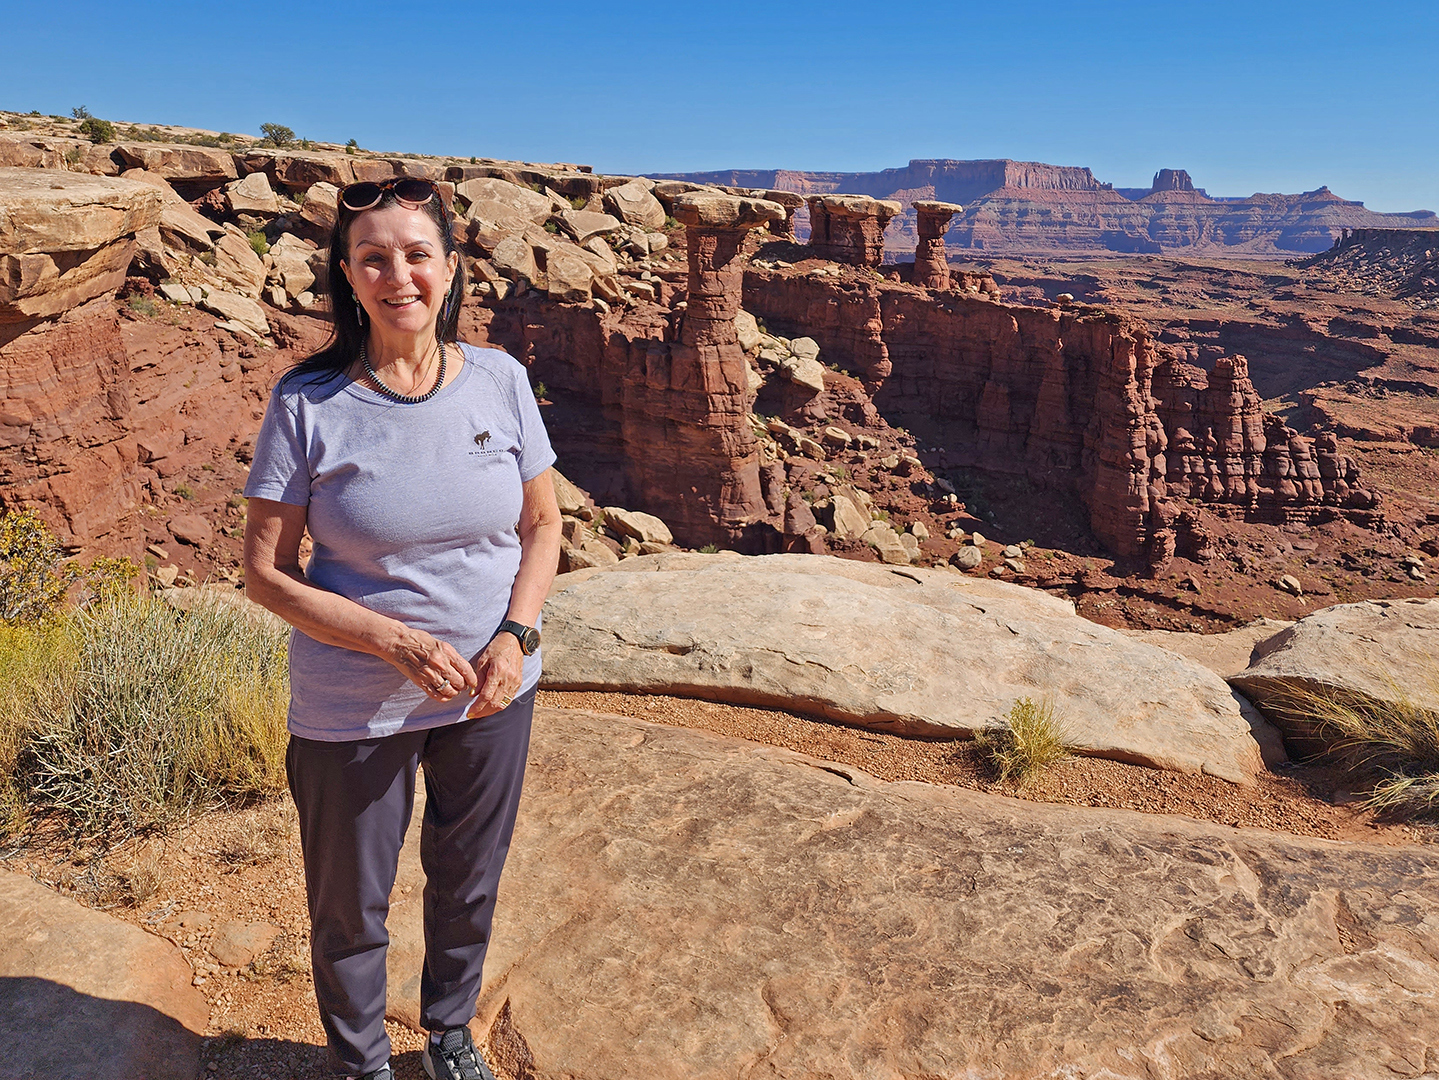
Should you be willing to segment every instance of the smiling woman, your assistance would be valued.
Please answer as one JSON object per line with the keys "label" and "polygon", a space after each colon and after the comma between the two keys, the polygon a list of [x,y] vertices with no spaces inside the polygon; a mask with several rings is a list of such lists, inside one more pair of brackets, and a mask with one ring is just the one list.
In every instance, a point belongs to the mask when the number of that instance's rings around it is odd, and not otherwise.
{"label": "smiling woman", "polygon": [[[465,281],[447,209],[436,186],[423,179],[399,178],[345,189],[331,241],[333,340],[282,378],[267,408],[247,486],[246,593],[295,627],[291,635],[288,778],[299,814],[311,920],[315,987],[334,1067],[346,1075],[384,1080],[390,1076],[384,1021],[387,898],[412,805],[416,770],[424,767],[428,794],[420,852],[428,877],[421,1017],[433,1033],[423,1061],[431,1078],[489,1077],[469,1037],[495,899],[522,784],[540,658],[538,618],[559,558],[559,515],[549,471],[555,459],[523,366],[504,353],[458,343],[455,332]],[[308,567],[299,566],[299,543],[307,530],[315,544]]]}

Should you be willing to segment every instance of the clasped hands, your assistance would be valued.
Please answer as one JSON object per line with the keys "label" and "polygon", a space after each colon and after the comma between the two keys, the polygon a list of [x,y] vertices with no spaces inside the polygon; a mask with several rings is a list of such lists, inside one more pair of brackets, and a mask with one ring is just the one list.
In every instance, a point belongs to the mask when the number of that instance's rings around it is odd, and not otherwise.
{"label": "clasped hands", "polygon": [[471,660],[466,660],[447,642],[442,641],[423,631],[407,628],[400,642],[387,659],[433,700],[449,701],[462,693],[474,699],[466,714],[467,718],[484,717],[507,707],[523,683],[523,653],[517,639],[511,633],[499,633]]}

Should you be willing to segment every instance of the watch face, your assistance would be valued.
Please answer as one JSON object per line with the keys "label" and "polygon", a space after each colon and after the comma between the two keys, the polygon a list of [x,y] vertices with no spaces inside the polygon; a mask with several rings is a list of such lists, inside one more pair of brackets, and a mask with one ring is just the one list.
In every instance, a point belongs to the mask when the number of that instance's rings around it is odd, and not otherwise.
{"label": "watch face", "polygon": [[521,636],[521,641],[522,651],[527,655],[531,655],[538,650],[540,643],[540,634],[534,628],[527,628]]}

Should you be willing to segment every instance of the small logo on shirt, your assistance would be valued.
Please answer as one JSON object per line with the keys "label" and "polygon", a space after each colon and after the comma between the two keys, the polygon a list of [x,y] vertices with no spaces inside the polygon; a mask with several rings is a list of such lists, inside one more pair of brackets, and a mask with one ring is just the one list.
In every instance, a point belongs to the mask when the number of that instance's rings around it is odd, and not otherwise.
{"label": "small logo on shirt", "polygon": [[487,429],[474,436],[474,442],[483,449],[487,441],[491,438],[491,434]]}

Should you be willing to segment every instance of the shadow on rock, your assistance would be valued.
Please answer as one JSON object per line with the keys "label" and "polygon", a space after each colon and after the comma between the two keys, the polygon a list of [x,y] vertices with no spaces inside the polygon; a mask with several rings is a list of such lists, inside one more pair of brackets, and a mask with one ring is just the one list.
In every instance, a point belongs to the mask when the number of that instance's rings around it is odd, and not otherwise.
{"label": "shadow on rock", "polygon": [[173,1018],[148,1005],[89,996],[43,977],[0,977],[0,1080],[37,1080],[42,1077],[83,1076],[90,1080],[190,1080],[199,1072],[200,1037]]}

